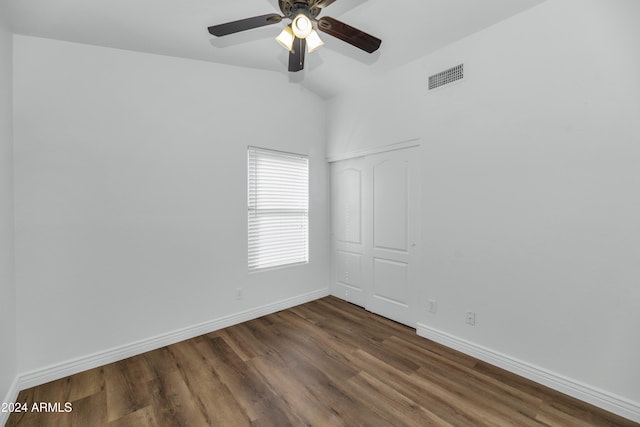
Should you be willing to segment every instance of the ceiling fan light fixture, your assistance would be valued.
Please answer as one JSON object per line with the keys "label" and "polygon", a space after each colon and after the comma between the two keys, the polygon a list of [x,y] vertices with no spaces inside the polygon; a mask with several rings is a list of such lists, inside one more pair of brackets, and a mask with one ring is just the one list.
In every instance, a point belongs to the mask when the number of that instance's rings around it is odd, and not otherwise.
{"label": "ceiling fan light fixture", "polygon": [[303,39],[307,38],[313,30],[313,26],[311,20],[305,15],[301,13],[296,16],[293,20],[291,26],[294,33],[296,37]]}
{"label": "ceiling fan light fixture", "polygon": [[337,0],[277,0],[282,15],[275,13],[270,13],[215,25],[207,27],[209,33],[216,37],[226,36],[249,30],[279,23],[286,19],[292,21],[276,38],[277,42],[290,52],[288,60],[288,72],[297,72],[304,69],[305,54],[313,52],[325,43],[320,39],[317,31],[321,31],[368,53],[372,53],[379,49],[382,41],[375,37],[336,19],[327,16],[317,19],[318,15],[327,7]]}
{"label": "ceiling fan light fixture", "polygon": [[295,36],[291,27],[292,26],[288,26],[283,29],[283,31],[276,37],[276,41],[286,49],[291,52]]}
{"label": "ceiling fan light fixture", "polygon": [[312,30],[306,39],[308,52],[310,53],[314,51],[323,45],[324,43],[320,38],[318,34],[315,30]]}

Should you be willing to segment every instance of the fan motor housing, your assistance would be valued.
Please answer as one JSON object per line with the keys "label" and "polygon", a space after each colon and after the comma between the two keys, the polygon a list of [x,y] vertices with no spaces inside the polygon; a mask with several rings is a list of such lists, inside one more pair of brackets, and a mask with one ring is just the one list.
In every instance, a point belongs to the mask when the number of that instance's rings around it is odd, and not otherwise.
{"label": "fan motor housing", "polygon": [[316,6],[310,6],[310,3],[316,3],[311,0],[279,0],[279,5],[280,9],[285,17],[290,18],[294,17],[300,13],[303,13],[312,19],[316,18],[319,13],[321,12],[321,8]]}

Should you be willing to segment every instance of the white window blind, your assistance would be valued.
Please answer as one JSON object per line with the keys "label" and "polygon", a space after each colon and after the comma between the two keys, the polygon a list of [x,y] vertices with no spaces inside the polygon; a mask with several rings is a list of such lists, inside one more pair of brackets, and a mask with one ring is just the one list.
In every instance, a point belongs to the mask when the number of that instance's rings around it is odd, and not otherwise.
{"label": "white window blind", "polygon": [[308,158],[304,156],[249,147],[248,152],[248,267],[250,271],[255,270],[292,264],[308,262]]}

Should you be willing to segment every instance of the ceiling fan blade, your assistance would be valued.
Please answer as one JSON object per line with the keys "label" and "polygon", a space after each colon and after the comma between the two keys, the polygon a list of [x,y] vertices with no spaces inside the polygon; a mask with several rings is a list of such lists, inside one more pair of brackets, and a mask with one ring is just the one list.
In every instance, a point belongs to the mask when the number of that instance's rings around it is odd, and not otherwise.
{"label": "ceiling fan blade", "polygon": [[306,40],[295,37],[293,47],[289,54],[289,64],[288,71],[293,72],[298,72],[304,68],[304,63],[306,47]]}
{"label": "ceiling fan blade", "polygon": [[371,54],[381,46],[381,40],[362,31],[350,26],[331,17],[323,17],[318,20],[317,28],[321,31],[333,36],[350,44]]}
{"label": "ceiling fan blade", "polygon": [[219,37],[251,29],[273,24],[280,22],[283,18],[277,14],[267,14],[265,15],[257,16],[221,24],[208,27],[209,34]]}

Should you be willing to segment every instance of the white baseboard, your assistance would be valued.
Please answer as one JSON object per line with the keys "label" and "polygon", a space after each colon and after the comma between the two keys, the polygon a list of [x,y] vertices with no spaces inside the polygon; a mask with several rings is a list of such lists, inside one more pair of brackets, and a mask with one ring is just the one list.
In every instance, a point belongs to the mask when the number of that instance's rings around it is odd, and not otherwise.
{"label": "white baseboard", "polygon": [[18,376],[17,389],[21,390],[50,382],[71,375],[153,350],[231,326],[330,295],[327,288],[279,301],[242,312],[163,334],[107,350],[95,353],[43,368],[24,373]]}
{"label": "white baseboard", "polygon": [[640,422],[640,404],[612,394],[580,382],[503,354],[432,328],[418,322],[416,330],[418,335],[459,351],[476,358],[521,376],[588,403],[636,422]]}
{"label": "white baseboard", "polygon": [[[18,380],[17,376],[13,381],[3,400],[0,403],[5,402],[7,403],[16,402],[19,393]],[[0,426],[4,426],[8,420],[10,413],[8,412],[4,412],[0,411]]]}

